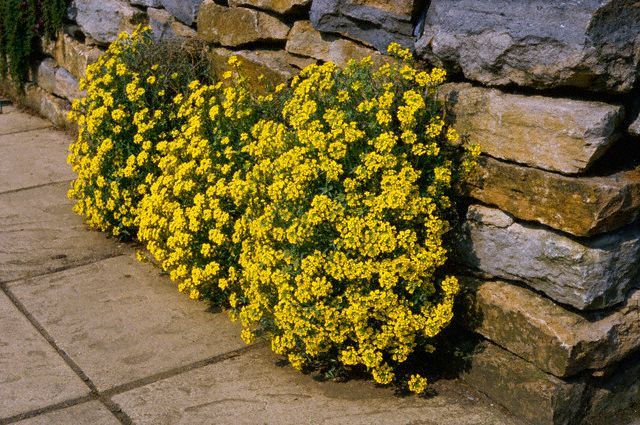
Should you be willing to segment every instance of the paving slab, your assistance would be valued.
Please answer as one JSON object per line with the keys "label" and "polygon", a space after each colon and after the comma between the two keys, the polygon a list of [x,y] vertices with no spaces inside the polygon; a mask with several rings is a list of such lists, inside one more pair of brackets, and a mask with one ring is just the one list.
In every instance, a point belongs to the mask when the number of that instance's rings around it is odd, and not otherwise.
{"label": "paving slab", "polygon": [[197,369],[114,396],[112,400],[137,424],[215,424],[390,424],[472,425],[511,425],[522,424],[518,420],[481,400],[450,389],[430,398],[394,396],[392,388],[379,388],[369,381],[352,381],[340,383],[330,381],[320,382],[289,367],[276,366],[276,357],[266,348],[260,348],[221,362]]}
{"label": "paving slab", "polygon": [[84,264],[120,254],[129,250],[125,245],[116,243],[100,232],[88,232],[81,218],[72,212],[72,203],[66,197],[68,183],[61,183],[15,192],[0,194],[0,282],[4,282],[54,271],[73,266]]}
{"label": "paving slab", "polygon": [[56,342],[78,365],[101,391],[246,347],[239,337],[239,328],[230,322],[226,313],[207,313],[208,303],[193,301],[177,291],[176,285],[151,265],[137,262],[131,254],[113,258],[56,273],[11,283],[7,286],[49,333]]}
{"label": "paving slab", "polygon": [[39,117],[31,115],[21,112],[11,105],[7,106],[3,106],[3,112],[0,116],[0,135],[1,135],[38,129],[48,128],[53,127],[51,123]]}
{"label": "paving slab", "polygon": [[49,425],[72,424],[103,425],[119,425],[120,421],[114,417],[112,413],[99,401],[92,401],[51,412],[42,414],[38,416],[20,421],[15,424],[20,425]]}
{"label": "paving slab", "polygon": [[67,400],[89,395],[89,389],[28,320],[13,304],[5,294],[0,291],[0,420],[6,418]]}
{"label": "paving slab", "polygon": [[0,193],[54,182],[67,181],[73,179],[74,175],[66,162],[66,158],[70,141],[70,136],[63,132],[51,129],[42,129],[24,132],[0,135]]}

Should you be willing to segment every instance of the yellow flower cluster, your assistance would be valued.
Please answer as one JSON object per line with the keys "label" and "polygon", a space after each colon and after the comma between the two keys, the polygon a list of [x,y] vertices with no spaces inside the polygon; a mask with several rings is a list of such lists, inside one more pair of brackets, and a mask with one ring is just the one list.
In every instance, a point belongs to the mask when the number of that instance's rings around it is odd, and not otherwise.
{"label": "yellow flower cluster", "polygon": [[308,66],[286,86],[280,85],[267,94],[254,94],[239,73],[240,61],[234,56],[219,83],[205,84],[195,81],[172,98],[160,88],[166,76],[149,69],[148,73],[131,72],[123,58],[145,40],[144,31],[121,39],[110,47],[109,53],[87,71],[87,96],[74,106],[72,114],[81,131],[69,157],[77,176],[70,193],[80,214],[92,225],[116,235],[136,235],[171,278],[193,299],[206,298],[230,307],[230,316],[242,323],[242,338],[249,343],[258,335],[269,335],[273,351],[286,357],[295,368],[322,364],[365,368],[379,384],[401,381],[413,392],[422,393],[428,382],[421,375],[398,376],[398,368],[417,351],[431,349],[431,341],[450,321],[459,281],[441,271],[448,257],[443,238],[450,229],[449,216],[459,176],[471,167],[478,152],[474,149],[460,155],[459,135],[445,124],[433,94],[445,77],[444,70],[421,71],[414,68],[410,53],[393,44],[388,49],[397,59],[375,68],[370,58],[350,62],[343,70],[330,63]]}
{"label": "yellow flower cluster", "polygon": [[78,124],[78,137],[70,147],[68,161],[77,175],[68,194],[70,198],[76,201],[74,209],[78,214],[83,215],[90,226],[122,238],[135,237],[138,202],[147,192],[152,176],[157,175],[155,144],[168,137],[167,132],[174,118],[165,91],[154,74],[158,65],[151,66],[144,74],[130,70],[125,58],[135,54],[142,44],[152,42],[148,28],[140,28],[131,35],[123,33],[96,62],[87,68],[86,77],[80,84],[80,88],[86,91],[86,96],[74,102],[68,117]]}

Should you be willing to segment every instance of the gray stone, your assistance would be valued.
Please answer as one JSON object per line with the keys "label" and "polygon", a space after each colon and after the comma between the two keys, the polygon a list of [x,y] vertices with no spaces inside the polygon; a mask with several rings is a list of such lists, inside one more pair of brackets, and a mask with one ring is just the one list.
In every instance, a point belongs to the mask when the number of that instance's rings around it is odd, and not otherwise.
{"label": "gray stone", "polygon": [[241,6],[247,6],[255,8],[274,12],[280,14],[285,14],[302,11],[307,6],[311,4],[311,0],[229,0],[229,5],[234,7]]}
{"label": "gray stone", "polygon": [[288,52],[297,55],[314,58],[314,59],[333,62],[339,66],[344,66],[351,59],[361,59],[369,56],[373,58],[375,62],[379,63],[384,60],[383,56],[374,50],[368,48],[352,41],[348,40],[329,34],[323,34],[313,28],[309,21],[297,21],[293,26],[289,34],[285,49]]}
{"label": "gray stone", "polygon": [[85,33],[98,43],[103,44],[107,44],[115,40],[120,32],[132,32],[138,24],[144,20],[142,11],[132,6],[125,0],[74,0],[73,5],[76,11],[75,20]]}
{"label": "gray stone", "polygon": [[637,81],[640,57],[640,6],[636,0],[609,0],[565,2],[502,0],[479,3],[474,0],[432,0],[426,16],[423,34],[415,44],[419,55],[436,65],[461,73],[467,78],[490,85],[516,85],[546,89],[557,87],[577,87],[588,90],[629,92]]}
{"label": "gray stone", "polygon": [[199,8],[203,0],[160,0],[162,6],[166,9],[177,19],[187,25],[191,26],[197,17]]}
{"label": "gray stone", "polygon": [[288,25],[276,18],[264,12],[252,9],[220,6],[211,0],[205,0],[201,7],[198,17],[198,36],[208,42],[220,44],[224,46],[233,47],[256,42],[277,41],[285,41],[290,28]]}
{"label": "gray stone", "polygon": [[[66,197],[69,183],[58,183],[32,189],[0,194],[0,248],[0,282],[4,282],[54,271],[87,263],[119,254],[126,251],[125,247],[115,243],[100,232],[87,232],[81,218],[72,212],[72,204]],[[30,165],[26,163],[22,165],[26,170]],[[6,159],[0,158],[3,164]]]}
{"label": "gray stone", "polygon": [[640,290],[634,291],[621,306],[613,310],[583,315],[565,309],[547,298],[520,286],[500,281],[482,281],[474,279],[464,279],[465,295],[461,298],[463,307],[462,323],[491,341],[533,364],[544,371],[560,377],[573,376],[587,369],[602,369],[614,364],[640,348]]}
{"label": "gray stone", "polygon": [[[70,169],[65,164],[69,142],[69,136],[63,132],[54,130],[49,128],[5,135],[0,135],[0,156],[2,165],[0,169],[0,192],[13,191],[54,182],[70,181],[74,176]],[[20,120],[21,116],[16,114],[15,118]]]}
{"label": "gray stone", "polygon": [[469,210],[464,228],[465,237],[459,253],[465,264],[478,269],[490,276],[521,281],[535,289],[543,292],[555,301],[570,305],[580,310],[605,308],[624,301],[627,291],[633,286],[639,284],[640,259],[640,222],[615,232],[579,241],[540,226],[517,223],[510,216],[499,210],[474,204]]}
{"label": "gray stone", "polygon": [[58,67],[55,61],[51,58],[47,58],[41,62],[37,69],[36,78],[36,83],[43,89],[48,92],[64,98],[71,101],[84,95],[78,88],[78,80],[68,71],[62,67]]}
{"label": "gray stone", "polygon": [[146,7],[153,7],[157,8],[162,6],[162,4],[161,0],[129,0],[130,4],[135,5]]}
{"label": "gray stone", "polygon": [[517,417],[524,419],[533,425],[566,425],[578,423],[583,414],[582,405],[586,386],[584,380],[562,380],[552,375],[543,372],[524,360],[493,344],[484,342],[477,347],[476,352],[470,357],[468,366],[462,373],[461,378],[475,388],[486,394],[492,399],[506,408]]}
{"label": "gray stone", "polygon": [[577,236],[590,236],[618,229],[636,220],[640,215],[640,170],[630,170],[602,176],[574,177],[522,166],[484,156],[479,158],[477,167],[467,180],[467,186],[470,196],[486,204],[493,205],[522,220],[539,222],[558,230]]}
{"label": "gray stone", "polygon": [[30,84],[25,87],[25,94],[20,100],[24,105],[36,112],[50,121],[58,128],[73,129],[75,125],[69,122],[68,115],[71,106],[69,101],[46,92],[35,85]]}
{"label": "gray stone", "polygon": [[361,380],[340,383],[329,381],[321,382],[290,368],[275,365],[276,358],[267,348],[251,351],[237,357],[191,371],[113,396],[113,400],[136,424],[147,425],[162,423],[201,424],[211,423],[214,417],[216,424],[336,424],[364,425],[373,424],[431,424],[434,419],[440,425],[517,425],[520,421],[485,403],[476,393],[457,382],[439,382],[432,384],[438,395],[426,398],[414,397],[397,397],[391,388],[382,388]]}
{"label": "gray stone", "polygon": [[178,292],[175,284],[150,264],[141,264],[130,255],[111,258],[60,272],[8,284],[11,290],[57,342],[61,349],[71,356],[97,387],[101,391],[159,373],[164,372],[236,350],[245,346],[239,337],[239,327],[230,322],[226,313],[209,314],[207,303],[193,301]]}
{"label": "gray stone", "polygon": [[478,144],[484,153],[494,157],[548,170],[569,174],[583,173],[616,141],[618,128],[624,115],[623,107],[599,102],[562,99],[539,96],[527,96],[504,93],[498,90],[475,87],[469,84],[452,84],[441,86],[438,94],[445,102],[447,116],[458,132],[465,136],[469,143]]}
{"label": "gray stone", "polygon": [[640,114],[632,123],[629,127],[628,129],[629,133],[635,136],[640,136]]}
{"label": "gray stone", "polygon": [[57,65],[55,61],[51,58],[47,58],[40,63],[37,68],[35,82],[44,90],[50,93],[54,93],[56,86],[56,75]]}
{"label": "gray stone", "polygon": [[387,0],[314,0],[311,7],[310,18],[315,28],[320,31],[338,33],[365,43],[374,47],[380,51],[386,52],[389,44],[395,42],[406,48],[414,49],[413,25],[412,21],[417,11],[418,1],[412,0],[391,1]]}
{"label": "gray stone", "polygon": [[0,399],[0,420],[66,400],[89,395],[89,389],[49,344],[14,305],[4,293],[0,292],[0,380],[2,391]]}
{"label": "gray stone", "polygon": [[35,417],[17,422],[17,425],[46,425],[69,424],[114,425],[120,424],[120,422],[100,401],[92,401],[69,407],[64,409],[42,414]]}
{"label": "gray stone", "polygon": [[180,38],[191,38],[196,36],[198,32],[176,20],[170,13],[163,9],[149,8],[148,7],[147,12],[149,18],[149,22],[153,35],[156,40]]}

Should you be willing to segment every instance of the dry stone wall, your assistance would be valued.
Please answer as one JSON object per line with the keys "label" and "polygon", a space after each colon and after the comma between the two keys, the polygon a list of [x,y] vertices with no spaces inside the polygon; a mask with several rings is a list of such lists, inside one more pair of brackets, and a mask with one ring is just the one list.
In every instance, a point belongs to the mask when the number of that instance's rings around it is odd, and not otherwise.
{"label": "dry stone wall", "polygon": [[210,45],[209,56],[214,70],[224,72],[229,55],[240,55],[249,78],[258,84],[261,73],[274,82],[287,81],[306,65],[327,60],[342,64],[351,58],[371,56],[377,61],[385,61],[384,50],[391,41],[412,49],[424,64],[446,67],[451,80],[438,93],[446,108],[446,115],[468,142],[480,144],[484,155],[468,184],[470,204],[455,259],[460,274],[467,274],[466,291],[459,306],[461,323],[483,338],[462,377],[519,416],[535,424],[571,424],[606,416],[640,401],[640,118],[640,4],[635,0],[582,0],[567,2],[500,0],[485,1],[459,0],[73,0],[65,28],[54,41],[42,40],[46,59],[36,65],[22,101],[62,126],[70,101],[81,94],[76,86],[88,66],[120,31],[130,31],[140,23],[149,23],[156,39],[198,37]]}

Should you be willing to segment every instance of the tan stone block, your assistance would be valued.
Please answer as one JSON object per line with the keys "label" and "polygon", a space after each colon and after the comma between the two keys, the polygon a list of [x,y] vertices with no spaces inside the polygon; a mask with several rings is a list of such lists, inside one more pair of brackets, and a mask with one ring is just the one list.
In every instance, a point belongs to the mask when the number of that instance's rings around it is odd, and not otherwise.
{"label": "tan stone block", "polygon": [[468,180],[468,187],[470,196],[486,204],[493,205],[522,220],[542,223],[552,228],[578,236],[589,236],[614,230],[633,222],[640,214],[640,170],[623,171],[607,176],[583,177],[573,177],[521,166],[486,157],[482,157],[476,170]]}
{"label": "tan stone block", "polygon": [[198,36],[207,42],[220,44],[224,46],[233,47],[256,42],[275,41],[284,41],[289,31],[289,26],[278,19],[264,12],[246,8],[227,7],[216,4],[211,0],[207,0],[200,7],[198,15]]}
{"label": "tan stone block", "polygon": [[438,94],[445,102],[447,117],[459,133],[466,137],[469,143],[478,144],[484,153],[490,156],[543,169],[569,174],[583,173],[611,146],[618,136],[618,129],[623,117],[623,107],[600,102],[553,98],[541,96],[527,96],[504,93],[498,90],[476,87],[466,83],[451,83],[441,87]]}

